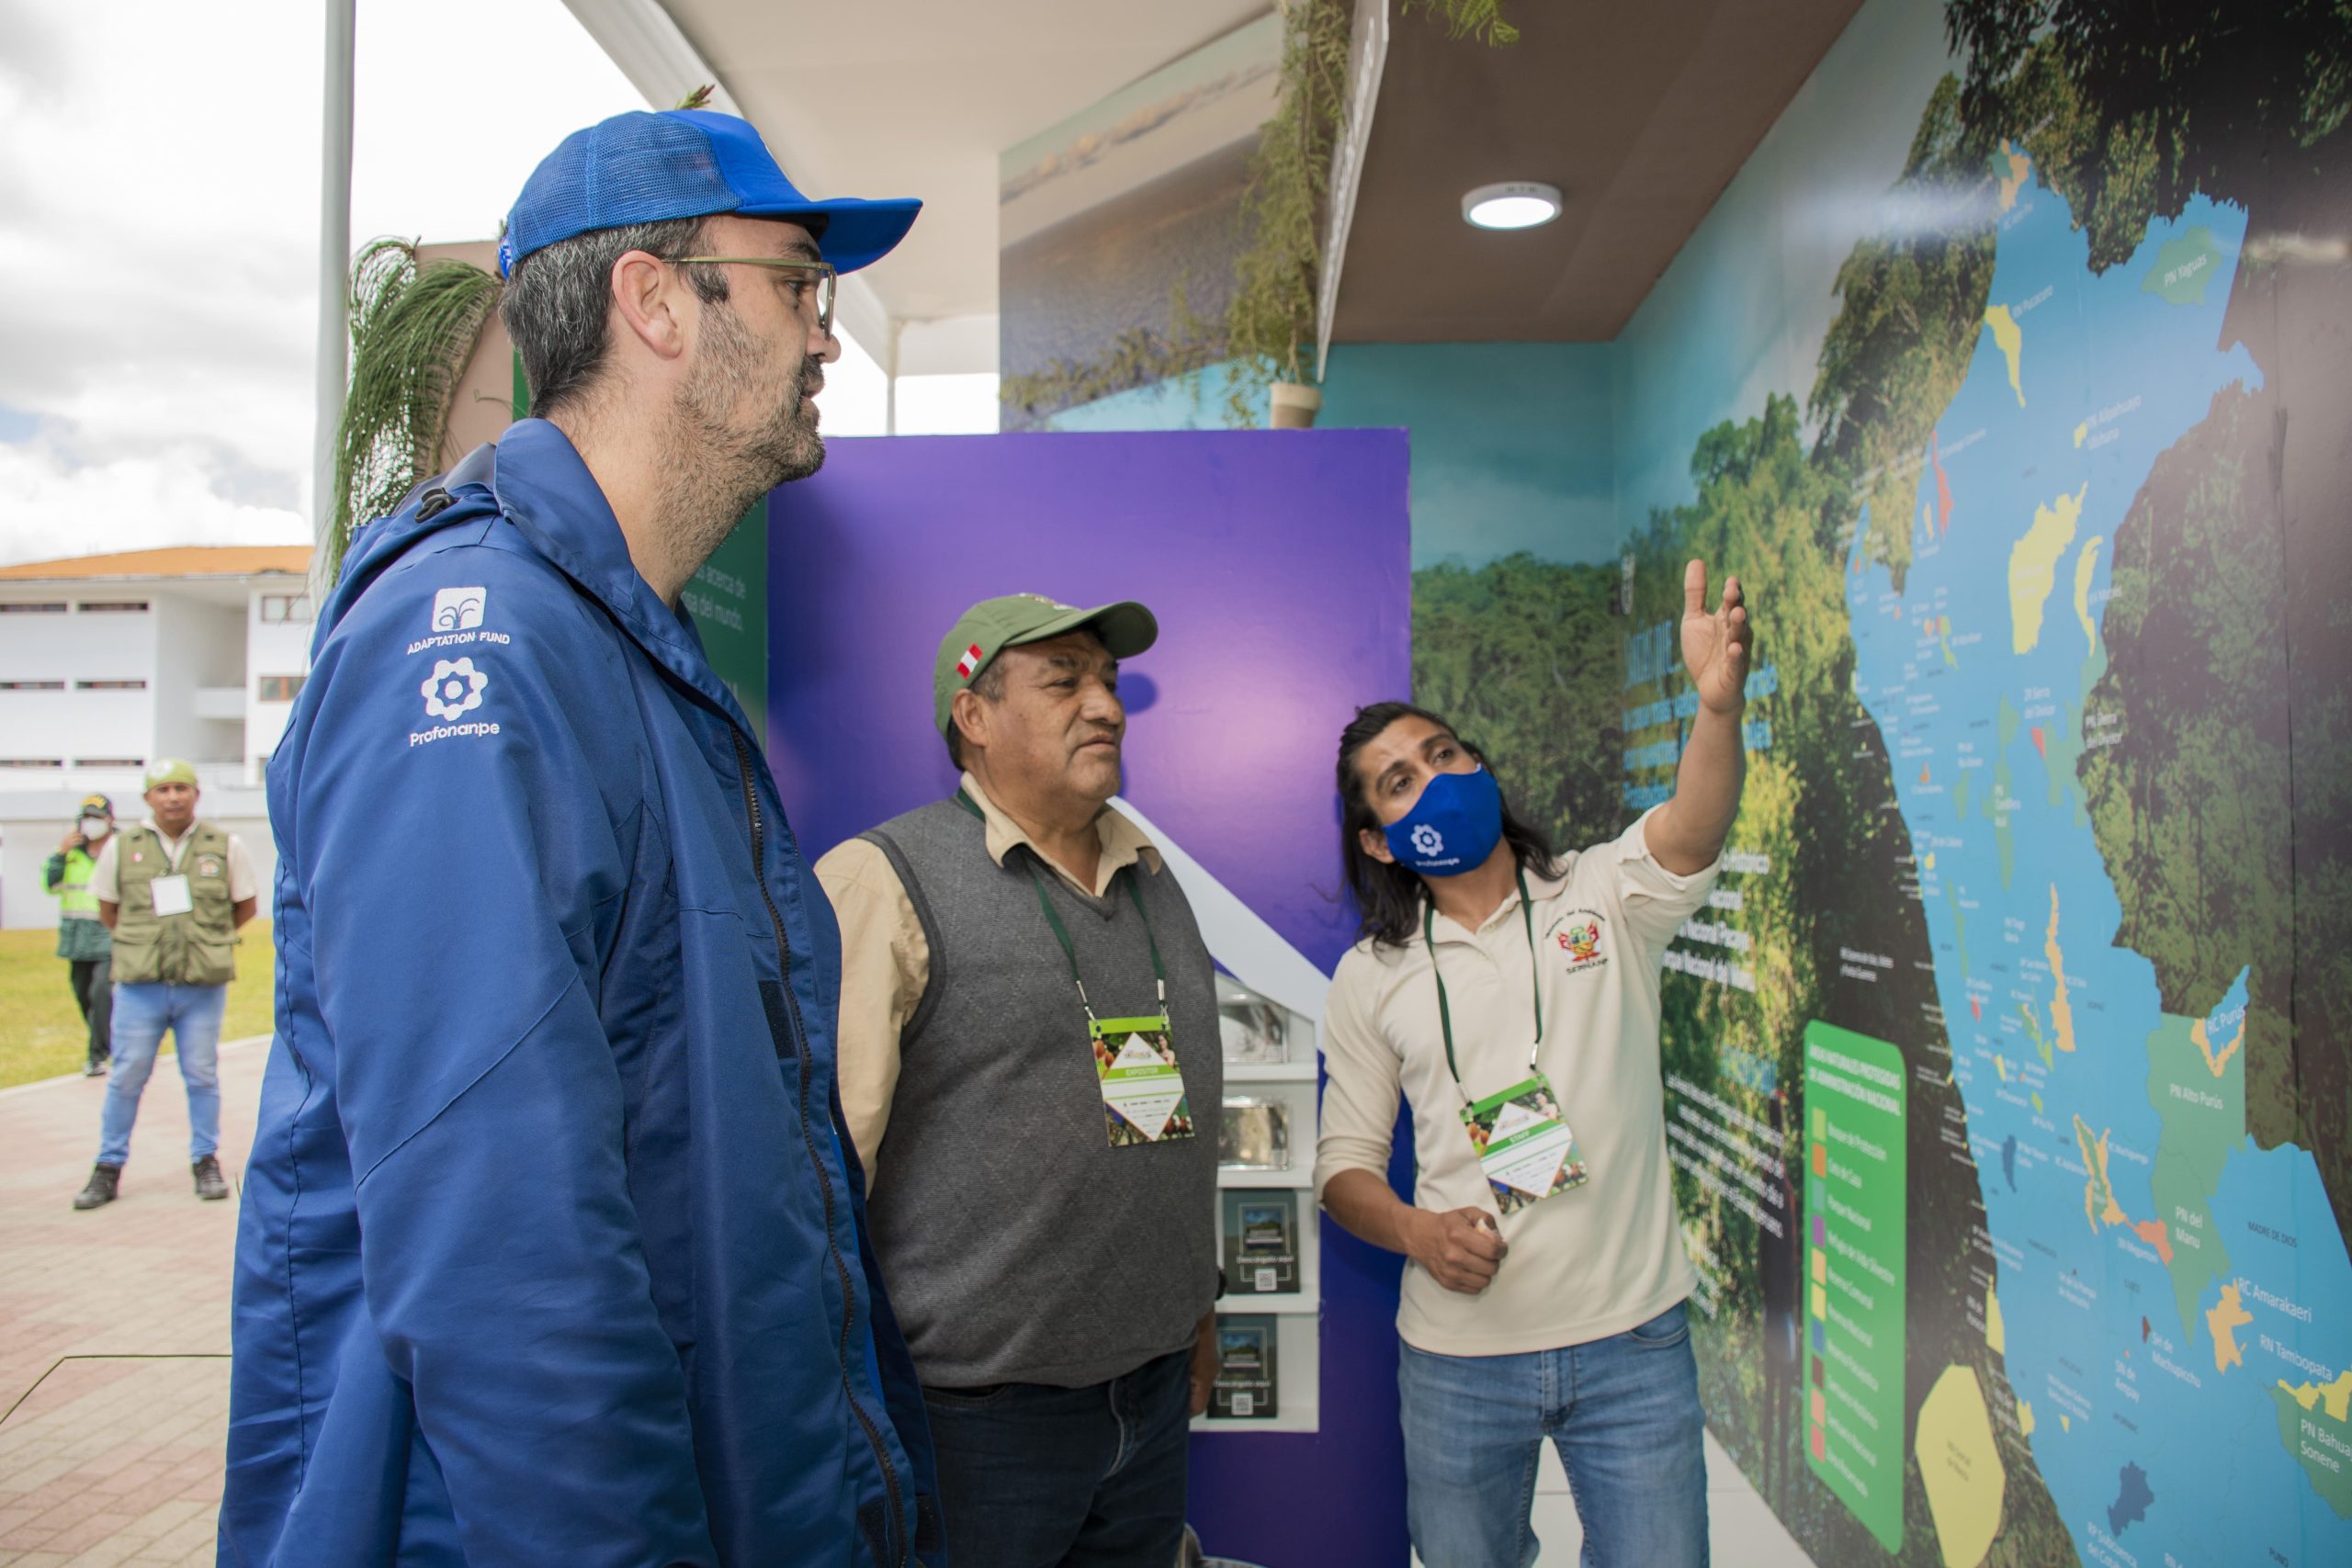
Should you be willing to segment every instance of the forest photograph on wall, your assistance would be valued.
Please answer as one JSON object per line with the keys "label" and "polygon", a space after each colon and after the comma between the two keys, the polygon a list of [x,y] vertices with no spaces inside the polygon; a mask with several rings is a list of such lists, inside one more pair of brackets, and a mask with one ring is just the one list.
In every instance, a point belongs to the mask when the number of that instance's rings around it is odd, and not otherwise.
{"label": "forest photograph on wall", "polygon": [[[1815,378],[1698,436],[1688,498],[1635,522],[1622,712],[1624,811],[1665,797],[1689,716],[1670,643],[1681,561],[1697,555],[1758,586],[1766,649],[1749,689],[1747,794],[1713,905],[1682,929],[1665,977],[1668,1121],[1686,1240],[1702,1276],[1700,1350],[1711,1425],[1818,1562],[2019,1564],[2352,1561],[2352,884],[2347,863],[2352,462],[2352,48],[2339,6],[2100,5],[2066,0],[1876,1],[1871,12],[1944,29],[1950,68],[1916,109],[1901,177],[1840,267]],[[1835,51],[1810,85],[1836,94],[1871,62]],[[1801,155],[1751,177],[1801,206]]]}

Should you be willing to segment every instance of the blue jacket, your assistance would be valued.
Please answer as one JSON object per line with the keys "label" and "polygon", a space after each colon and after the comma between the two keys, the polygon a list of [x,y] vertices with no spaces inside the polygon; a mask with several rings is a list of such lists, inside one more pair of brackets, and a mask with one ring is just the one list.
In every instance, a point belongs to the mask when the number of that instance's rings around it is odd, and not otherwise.
{"label": "blue jacket", "polygon": [[839,934],[740,707],[708,666],[694,626],[641,581],[596,481],[556,426],[527,420],[360,536],[318,626],[311,673],[266,773],[277,844],[277,1021],[242,1202],[234,1282],[232,1397],[220,1561],[282,1568],[530,1564],[624,1568],[939,1563],[933,1467],[913,1368],[880,1285],[834,1081]]}

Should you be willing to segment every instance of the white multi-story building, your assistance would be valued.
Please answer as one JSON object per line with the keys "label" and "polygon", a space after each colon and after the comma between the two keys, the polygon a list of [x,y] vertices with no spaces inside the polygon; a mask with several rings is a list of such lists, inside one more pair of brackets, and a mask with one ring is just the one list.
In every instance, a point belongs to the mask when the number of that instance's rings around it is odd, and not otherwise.
{"label": "white multi-story building", "polygon": [[313,616],[308,580],[310,547],[182,547],[0,567],[0,926],[40,926],[56,919],[56,903],[41,886],[40,867],[89,792],[107,794],[124,822],[141,817],[141,774],[154,759],[180,757],[195,763],[204,793],[201,813],[243,835],[260,874],[274,866],[262,790],[262,770],[281,735],[307,671]]}

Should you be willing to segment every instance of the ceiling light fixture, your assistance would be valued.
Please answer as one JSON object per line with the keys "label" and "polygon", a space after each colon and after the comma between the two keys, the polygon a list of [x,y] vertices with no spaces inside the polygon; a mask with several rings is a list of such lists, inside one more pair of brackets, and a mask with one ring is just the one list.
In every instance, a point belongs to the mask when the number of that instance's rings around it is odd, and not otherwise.
{"label": "ceiling light fixture", "polygon": [[1562,192],[1552,185],[1532,182],[1518,181],[1487,185],[1471,190],[1463,198],[1462,210],[1464,220],[1474,226],[1493,230],[1515,230],[1535,227],[1554,220],[1563,209]]}

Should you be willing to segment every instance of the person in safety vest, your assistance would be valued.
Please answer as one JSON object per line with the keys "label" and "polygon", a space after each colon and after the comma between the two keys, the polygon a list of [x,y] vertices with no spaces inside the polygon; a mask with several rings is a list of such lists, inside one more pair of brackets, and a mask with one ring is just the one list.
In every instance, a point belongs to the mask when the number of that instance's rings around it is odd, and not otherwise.
{"label": "person in safety vest", "polygon": [[520,355],[535,412],[354,536],[315,634],[311,674],[266,773],[275,837],[280,998],[236,1245],[230,1431],[218,1556],[222,1564],[557,1565],[566,1568],[940,1568],[932,1454],[912,1364],[881,1285],[834,1081],[839,938],[745,713],[705,655],[688,583],[750,509],[823,460],[815,397],[841,345],[831,333],[835,275],[876,262],[909,231],[920,203],[804,197],[747,122],[709,110],[619,115],[564,140],[523,186],[502,242],[503,318]]}
{"label": "person in safety vest", "polygon": [[257,909],[257,883],[240,838],[196,817],[200,791],[193,766],[181,760],[156,761],[144,777],[148,821],[108,837],[95,861],[89,882],[102,924],[111,931],[112,1063],[104,1103],[100,1153],[89,1180],[73,1201],[75,1210],[93,1210],[116,1199],[141,1096],[167,1030],[174,1037],[190,1118],[190,1155],[195,1193],[203,1200],[224,1200],[229,1192],[217,1158],[220,1121],[217,1051],[239,931]]}
{"label": "person in safety vest", "polygon": [[111,987],[110,978],[111,939],[90,886],[96,856],[115,829],[110,798],[96,793],[82,801],[79,818],[44,865],[44,886],[60,899],[60,924],[56,953],[69,964],[69,983],[88,1032],[85,1077],[96,1077],[106,1071],[110,1054]]}

